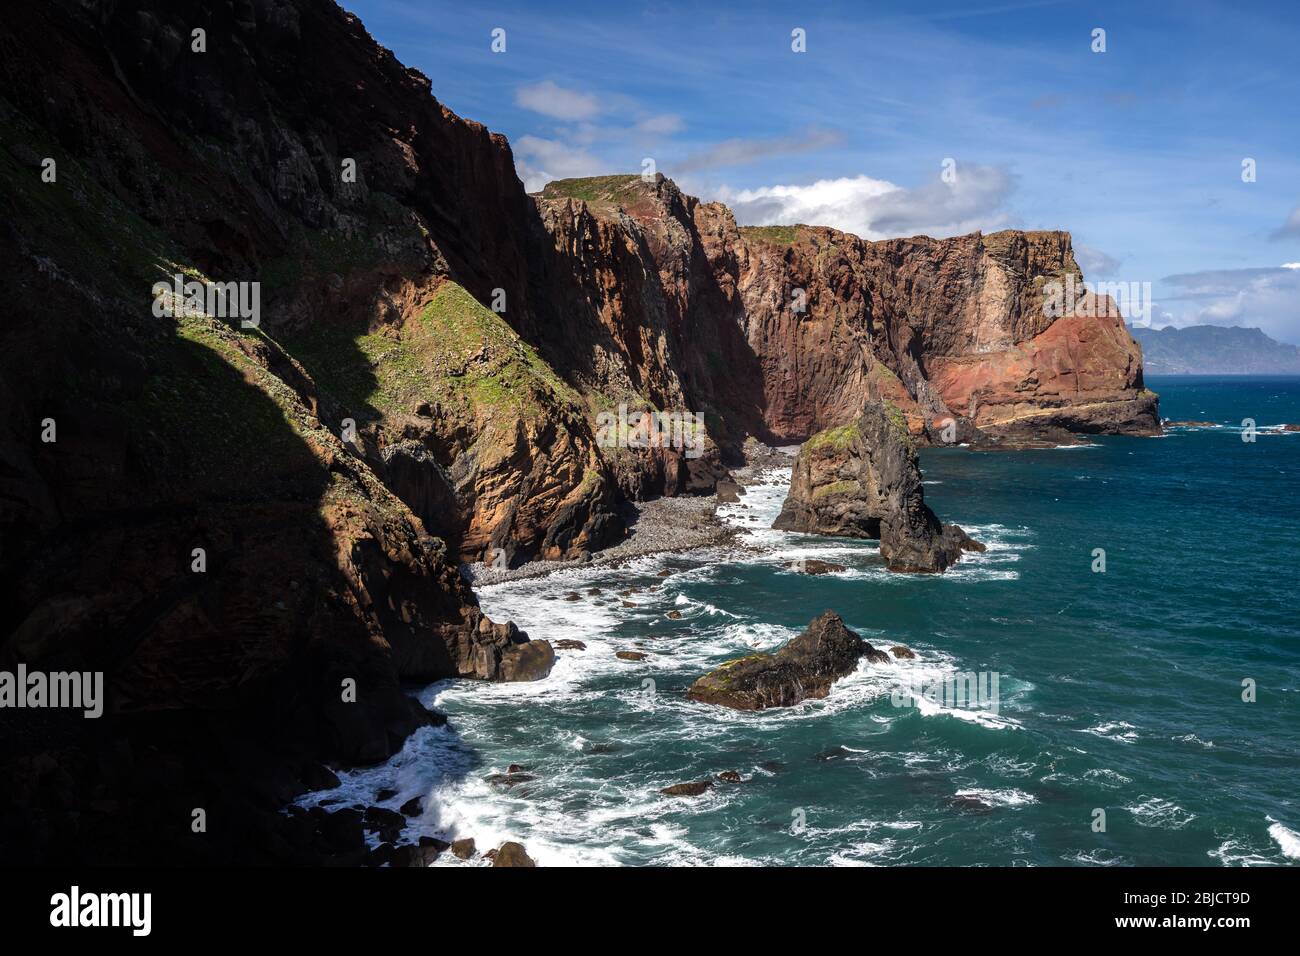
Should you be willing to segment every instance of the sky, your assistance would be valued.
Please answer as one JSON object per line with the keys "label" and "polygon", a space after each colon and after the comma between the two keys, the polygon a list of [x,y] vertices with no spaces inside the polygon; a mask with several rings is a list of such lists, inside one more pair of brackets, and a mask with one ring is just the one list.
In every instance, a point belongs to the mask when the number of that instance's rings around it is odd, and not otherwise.
{"label": "sky", "polygon": [[[729,203],[741,224],[805,223],[832,226],[871,239],[922,234],[938,237],[1005,228],[1069,230],[1087,280],[1131,284],[1136,324],[1258,326],[1277,340],[1300,343],[1300,2],[1273,0],[1248,4],[1208,2],[1090,3],[1037,0],[746,4],[733,2],[482,3],[473,5],[426,0],[342,0],[380,43],[431,78],[433,94],[450,109],[509,137],[521,181],[534,192],[552,178],[642,172],[648,159],[688,193]],[[504,52],[492,51],[495,30],[504,30]]]}

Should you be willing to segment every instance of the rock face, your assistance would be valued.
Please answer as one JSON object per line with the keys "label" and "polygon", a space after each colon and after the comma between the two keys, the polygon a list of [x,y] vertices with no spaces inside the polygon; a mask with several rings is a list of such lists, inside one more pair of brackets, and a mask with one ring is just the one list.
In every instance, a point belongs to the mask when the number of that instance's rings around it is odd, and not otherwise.
{"label": "rock face", "polygon": [[[0,104],[0,287],[13,305],[0,344],[0,666],[103,671],[108,702],[103,719],[71,722],[58,713],[6,712],[0,722],[0,855],[12,862],[348,862],[356,848],[325,840],[277,809],[322,779],[320,762],[369,763],[390,757],[415,728],[439,721],[402,690],[402,683],[458,676],[517,681],[546,675],[551,647],[482,614],[447,542],[476,533],[478,509],[450,507],[458,482],[508,472],[523,501],[510,519],[541,552],[601,539],[613,480],[587,479],[590,426],[511,338],[484,345],[486,363],[508,353],[513,394],[485,373],[462,405],[405,407],[401,370],[463,352],[420,352],[458,288],[522,287],[485,264],[519,260],[508,235],[462,229],[462,221],[509,221],[532,204],[465,175],[471,169],[513,179],[508,150],[481,128],[443,112],[424,82],[371,42],[356,20],[329,3],[217,4],[142,2],[127,10],[69,2],[33,5],[0,23],[6,78]],[[524,389],[556,401],[555,421],[577,421],[571,441],[532,408],[492,418],[528,466],[496,456],[497,440],[476,445],[475,470],[431,438],[437,422],[467,422],[470,408],[507,408]],[[260,283],[260,328],[250,329],[197,305],[155,314],[151,287],[178,274]],[[222,822],[220,839],[201,838],[178,824],[197,805]],[[203,22],[219,54],[188,55],[189,24]],[[357,182],[340,178],[343,156],[358,158]],[[41,182],[42,156],[57,159],[57,181]],[[41,441],[44,420],[56,424],[56,441]]]}
{"label": "rock face", "polygon": [[[507,623],[486,621],[457,563],[582,557],[623,537],[626,499],[712,491],[747,436],[794,441],[855,420],[871,400],[894,399],[921,441],[949,414],[967,428],[1057,426],[1086,431],[1153,431],[1155,398],[1142,391],[1140,353],[1110,319],[1042,318],[1041,284],[1076,269],[1065,233],[1021,233],[870,243],[826,229],[739,229],[727,208],[683,195],[669,180],[621,176],[554,183],[539,197],[525,195],[506,139],[442,107],[425,77],[373,42],[358,19],[326,0],[214,4],[201,0],[51,1],[10,10],[0,22],[4,83],[0,106],[0,288],[11,314],[0,326],[0,643],[0,662],[105,671],[110,715],[91,729],[17,727],[0,753],[0,819],[27,821],[0,834],[6,860],[221,862],[343,859],[275,810],[317,779],[321,761],[372,762],[393,753],[427,715],[400,684],[453,676],[519,681],[545,675],[554,652]],[[257,290],[257,316],[172,299],[154,285],[177,277]],[[232,824],[233,839],[198,841],[154,821],[181,818],[195,805]],[[689,443],[635,440],[655,413],[705,422]],[[212,52],[193,56],[186,38],[202,22]],[[41,180],[43,157],[57,160],[56,181]],[[106,793],[92,812],[75,794]],[[795,287],[805,291],[805,311],[790,308]]]}
{"label": "rock face", "polygon": [[695,681],[687,691],[687,699],[745,710],[793,706],[806,699],[826,697],[835,681],[853,672],[863,656],[876,663],[888,662],[888,656],[874,648],[845,626],[838,614],[828,610],[812,622],[807,629],[773,654],[755,654],[732,661]]}
{"label": "rock face", "polygon": [[894,406],[871,402],[854,423],[817,434],[803,445],[793,468],[790,494],[773,525],[775,529],[828,535],[879,539],[881,554],[890,570],[901,572],[941,572],[958,559],[964,550],[985,550],[956,525],[943,525],[925,503],[914,443],[901,412]]}
{"label": "rock face", "polygon": [[[580,294],[537,335],[560,366],[581,368],[590,387],[612,394],[641,390],[655,402],[699,409],[711,420],[710,436],[726,452],[747,434],[780,445],[853,421],[867,401],[890,400],[903,411],[909,430],[922,441],[939,441],[950,419],[960,442],[1012,428],[1139,434],[1159,433],[1156,397],[1143,386],[1141,353],[1110,298],[1085,293],[1068,232],[1005,232],[937,240],[921,237],[872,243],[832,229],[804,226],[738,227],[727,207],[686,196],[663,177],[610,176],[553,182],[536,198],[547,233],[577,263]],[[598,302],[596,317],[581,302]],[[588,351],[574,355],[575,341]]]}

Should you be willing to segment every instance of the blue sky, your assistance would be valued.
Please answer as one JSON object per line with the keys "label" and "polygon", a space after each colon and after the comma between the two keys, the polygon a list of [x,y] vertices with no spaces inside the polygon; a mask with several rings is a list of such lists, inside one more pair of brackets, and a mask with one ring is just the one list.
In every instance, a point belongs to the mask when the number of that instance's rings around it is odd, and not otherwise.
{"label": "blue sky", "polygon": [[[520,177],[533,190],[550,178],[640,171],[646,157],[690,193],[730,203],[742,224],[799,221],[835,226],[871,238],[922,233],[938,236],[1009,227],[1069,229],[1088,279],[1152,284],[1151,324],[1259,325],[1276,338],[1300,344],[1300,266],[1300,214],[1300,5],[1293,3],[1084,3],[987,0],[832,4],[566,3],[456,4],[418,0],[345,0],[379,42],[431,78],[434,94],[451,109],[510,137]],[[505,29],[505,53],[489,49],[494,28]],[[806,30],[806,53],[791,50],[794,28]],[[1254,159],[1255,182],[1242,182],[1244,159]],[[1105,29],[1105,52],[1093,52],[1095,28]],[[940,177],[949,158],[956,177]]]}

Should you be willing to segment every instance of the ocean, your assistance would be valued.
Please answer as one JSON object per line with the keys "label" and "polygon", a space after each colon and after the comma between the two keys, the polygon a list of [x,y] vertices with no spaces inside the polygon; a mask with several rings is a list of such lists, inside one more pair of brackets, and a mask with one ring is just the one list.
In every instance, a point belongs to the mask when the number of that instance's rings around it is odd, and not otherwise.
{"label": "ocean", "polygon": [[[448,714],[447,727],[421,729],[388,764],[342,774],[343,787],[305,798],[371,804],[382,787],[399,791],[385,806],[428,795],[427,808],[404,835],[473,836],[481,850],[517,839],[540,865],[1294,865],[1300,856],[1300,629],[1294,605],[1300,554],[1300,436],[1267,428],[1300,421],[1300,378],[1151,377],[1164,417],[1219,423],[1170,429],[1162,438],[1097,437],[1084,446],[1017,452],[923,449],[926,501],[988,546],[940,577],[885,572],[875,543],[769,531],[784,497],[789,470],[768,472],[768,481],[722,512],[764,550],[729,549],[643,558],[618,569],[591,568],[480,588],[482,607],[496,620],[512,619],[536,638],[581,640],[586,651],[563,651],[550,678],[530,685],[442,682],[418,691],[421,701]],[[917,659],[862,665],[825,698],[784,710],[744,713],[686,701],[682,693],[697,676],[745,652],[776,649],[828,608],[876,647],[908,646]],[[958,674],[996,676],[997,708],[898,695]],[[847,565],[843,573],[808,577],[787,567],[801,556]],[[716,784],[700,797],[662,797],[663,786],[709,779]],[[1242,441],[1245,418],[1256,423],[1255,441]],[[618,659],[620,650],[646,653],[642,662]],[[716,781],[724,771],[739,771],[741,783]],[[461,865],[447,853],[436,865]]]}

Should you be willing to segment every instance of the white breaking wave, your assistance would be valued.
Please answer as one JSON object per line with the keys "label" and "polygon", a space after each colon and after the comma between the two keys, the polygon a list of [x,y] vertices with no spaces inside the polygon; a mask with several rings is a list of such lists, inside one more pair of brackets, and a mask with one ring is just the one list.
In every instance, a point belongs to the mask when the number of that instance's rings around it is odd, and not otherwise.
{"label": "white breaking wave", "polygon": [[1137,729],[1134,725],[1123,720],[1103,723],[1089,728],[1075,731],[1124,743],[1131,743],[1138,738]]}
{"label": "white breaking wave", "polygon": [[1266,821],[1270,823],[1268,833],[1278,845],[1284,856],[1290,859],[1300,860],[1300,834],[1288,828],[1271,817],[1266,817]]}
{"label": "white breaking wave", "polygon": [[1195,814],[1185,810],[1170,801],[1155,797],[1149,797],[1142,802],[1122,808],[1133,814],[1134,822],[1145,827],[1176,830],[1184,828],[1195,818]]}
{"label": "white breaking wave", "polygon": [[975,800],[989,807],[1015,807],[1038,803],[1037,798],[1023,791],[1015,789],[1004,789],[1000,790],[972,788],[957,790],[955,797]]}

